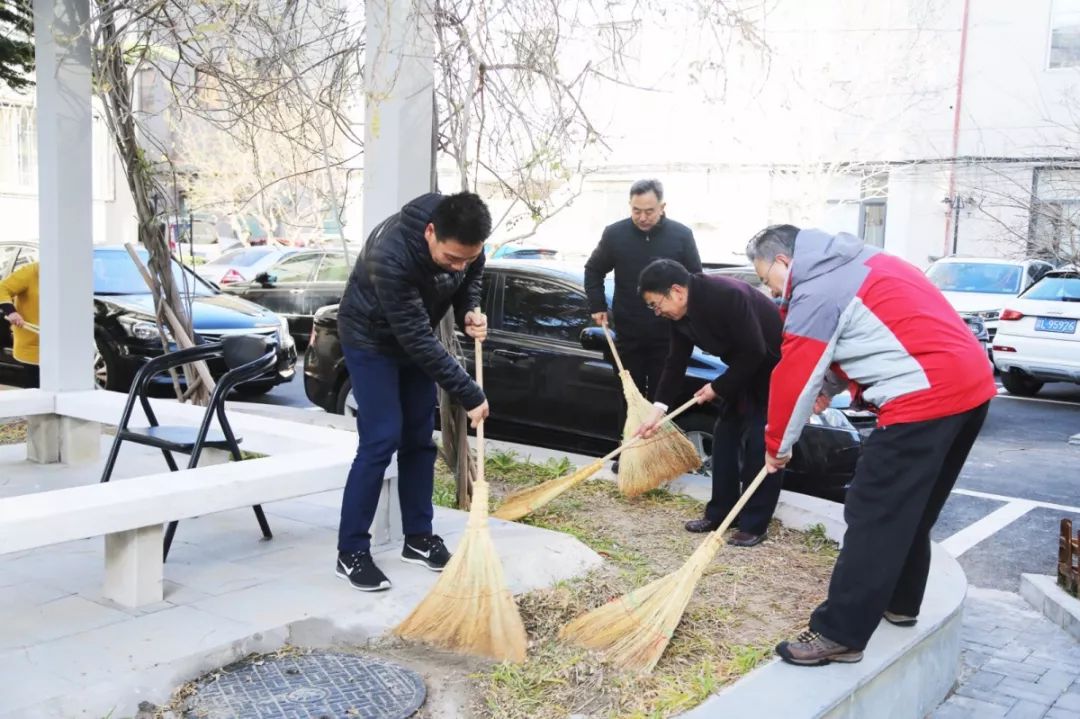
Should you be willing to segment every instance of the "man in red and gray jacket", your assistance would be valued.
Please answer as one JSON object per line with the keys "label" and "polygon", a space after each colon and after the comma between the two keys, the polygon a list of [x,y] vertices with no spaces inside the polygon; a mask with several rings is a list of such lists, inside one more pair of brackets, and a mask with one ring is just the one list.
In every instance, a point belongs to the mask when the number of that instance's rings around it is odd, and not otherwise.
{"label": "man in red and gray jacket", "polygon": [[772,373],[765,441],[768,470],[781,470],[810,414],[826,407],[830,396],[849,386],[855,402],[878,412],[878,427],[865,442],[845,503],[846,534],[832,576],[827,599],[811,615],[808,631],[777,646],[777,653],[790,664],[811,665],[857,661],[881,618],[903,627],[916,624],[930,566],[930,532],[960,472],[983,423],[996,388],[986,355],[956,311],[916,267],[850,236],[780,225],[767,228],[751,240],[747,252],[759,275],[781,302],[785,322],[780,361]]}

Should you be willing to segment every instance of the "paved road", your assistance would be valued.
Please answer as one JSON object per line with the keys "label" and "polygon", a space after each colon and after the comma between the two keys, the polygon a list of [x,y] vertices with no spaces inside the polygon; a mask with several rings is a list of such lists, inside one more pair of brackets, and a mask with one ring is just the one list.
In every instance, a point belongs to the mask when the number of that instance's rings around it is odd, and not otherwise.
{"label": "paved road", "polygon": [[1069,516],[1080,529],[1080,446],[1068,444],[1069,436],[1080,433],[1080,386],[1061,384],[1046,387],[1036,399],[1022,399],[1003,394],[993,400],[986,424],[934,532],[934,538],[958,556],[972,586],[1017,591],[1021,572],[1055,573],[1059,521]]}
{"label": "paved road", "polygon": [[[1017,592],[1021,572],[1054,573],[1059,519],[1070,516],[1080,529],[1080,446],[1068,445],[1069,436],[1080,433],[1080,385],[1056,384],[1046,386],[1036,399],[1024,399],[1002,394],[992,402],[988,419],[957,486],[934,531],[934,537],[958,556],[973,586]],[[304,395],[301,362],[293,382],[276,388],[263,399],[267,403],[299,407],[312,407]]]}

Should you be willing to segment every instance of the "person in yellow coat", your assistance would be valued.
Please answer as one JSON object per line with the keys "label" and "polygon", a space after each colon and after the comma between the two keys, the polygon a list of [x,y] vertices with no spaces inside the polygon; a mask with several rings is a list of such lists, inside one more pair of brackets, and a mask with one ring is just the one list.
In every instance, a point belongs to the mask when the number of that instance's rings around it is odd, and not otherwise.
{"label": "person in yellow coat", "polygon": [[39,320],[39,263],[33,262],[20,268],[7,277],[0,281],[0,312],[12,326],[14,358],[25,366],[26,385],[32,387],[39,387],[39,334],[26,325],[38,326]]}

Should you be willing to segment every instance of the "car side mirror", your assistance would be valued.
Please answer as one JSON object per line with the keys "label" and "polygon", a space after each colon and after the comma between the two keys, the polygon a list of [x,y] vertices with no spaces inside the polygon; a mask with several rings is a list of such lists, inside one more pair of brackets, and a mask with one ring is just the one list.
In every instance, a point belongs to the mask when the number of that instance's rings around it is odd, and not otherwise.
{"label": "car side mirror", "polygon": [[[603,328],[594,326],[583,329],[580,335],[580,342],[583,348],[587,350],[601,352],[605,353],[609,351],[608,344],[604,336]],[[609,329],[613,340],[616,337],[614,331]]]}
{"label": "car side mirror", "polygon": [[275,275],[271,275],[267,272],[262,272],[255,275],[254,282],[264,286],[273,285],[277,279]]}

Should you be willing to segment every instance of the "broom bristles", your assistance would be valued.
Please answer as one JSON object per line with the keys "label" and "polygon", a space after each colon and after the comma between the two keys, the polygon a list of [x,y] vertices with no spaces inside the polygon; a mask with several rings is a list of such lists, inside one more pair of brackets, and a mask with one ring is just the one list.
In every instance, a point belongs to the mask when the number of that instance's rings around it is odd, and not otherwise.
{"label": "broom bristles", "polygon": [[515,521],[527,515],[545,505],[556,497],[592,476],[602,468],[603,460],[599,460],[580,468],[569,474],[511,494],[503,502],[493,516],[500,519]]}
{"label": "broom bristles", "polygon": [[602,653],[608,662],[623,669],[643,674],[651,672],[665,651],[684,613],[699,579],[721,546],[720,533],[712,533],[698,548],[687,562],[676,571],[616,599],[573,620],[560,631],[560,638],[583,647]]}
{"label": "broom bristles", "polygon": [[[628,497],[634,497],[661,486],[686,473],[698,469],[703,461],[694,446],[673,422],[667,420],[659,428],[657,434],[648,441],[625,450],[620,457],[617,481],[620,491]],[[624,439],[629,439],[641,425],[652,417],[656,407],[642,395],[628,372],[624,370],[620,375],[627,404],[627,414],[623,432]]]}
{"label": "broom bristles", "polygon": [[474,493],[467,526],[461,542],[431,591],[392,632],[400,637],[419,641],[458,652],[518,663],[526,659],[527,636],[518,608],[506,585],[499,556],[495,550],[487,523],[488,484],[479,479],[474,485]]}

